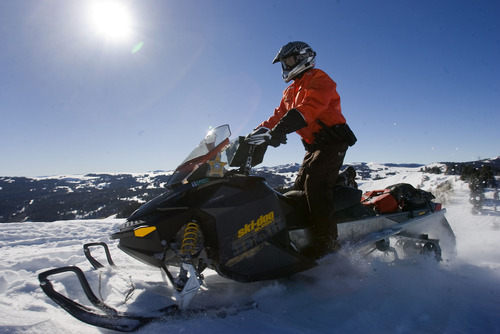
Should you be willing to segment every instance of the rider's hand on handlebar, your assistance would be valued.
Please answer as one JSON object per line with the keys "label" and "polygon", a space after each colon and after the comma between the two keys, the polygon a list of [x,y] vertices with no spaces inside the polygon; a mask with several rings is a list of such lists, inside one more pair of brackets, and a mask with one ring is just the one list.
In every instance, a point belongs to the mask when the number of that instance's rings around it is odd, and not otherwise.
{"label": "rider's hand on handlebar", "polygon": [[261,145],[265,143],[269,143],[271,139],[271,130],[265,127],[261,127],[256,129],[251,133],[246,136],[245,139],[246,142],[252,145],[257,145],[255,146]]}

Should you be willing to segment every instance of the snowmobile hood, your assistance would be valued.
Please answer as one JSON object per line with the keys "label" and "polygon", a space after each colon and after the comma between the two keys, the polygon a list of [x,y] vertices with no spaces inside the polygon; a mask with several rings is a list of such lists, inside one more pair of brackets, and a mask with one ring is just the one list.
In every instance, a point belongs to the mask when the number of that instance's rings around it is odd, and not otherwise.
{"label": "snowmobile hood", "polygon": [[143,205],[128,217],[127,221],[138,221],[143,217],[149,214],[154,212],[160,208],[164,207],[171,199],[175,197],[179,193],[172,189],[168,189],[164,194],[158,196],[152,200],[148,202]]}

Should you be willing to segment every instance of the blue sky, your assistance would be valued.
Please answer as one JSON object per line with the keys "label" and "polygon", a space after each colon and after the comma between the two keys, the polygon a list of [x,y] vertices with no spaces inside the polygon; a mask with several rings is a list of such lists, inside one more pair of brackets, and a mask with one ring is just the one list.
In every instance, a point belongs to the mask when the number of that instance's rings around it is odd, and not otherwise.
{"label": "blue sky", "polygon": [[[290,41],[299,40],[309,43],[317,53],[317,67],[323,69],[337,82],[345,117],[358,137],[358,143],[348,151],[345,162],[412,162],[465,161],[500,156],[500,1],[406,1],[402,0],[280,1],[174,1],[160,0],[122,1],[130,14],[129,34],[121,38],[98,31],[89,8],[96,1],[58,0],[25,0],[21,1],[0,1],[1,74],[0,79],[0,176],[35,176],[100,172],[139,172],[174,169],[213,126],[229,123],[234,137],[246,134],[271,115],[287,85],[281,78],[281,67],[271,63],[280,47]],[[301,162],[304,152],[298,136],[291,133],[288,145],[269,149],[263,165]]]}

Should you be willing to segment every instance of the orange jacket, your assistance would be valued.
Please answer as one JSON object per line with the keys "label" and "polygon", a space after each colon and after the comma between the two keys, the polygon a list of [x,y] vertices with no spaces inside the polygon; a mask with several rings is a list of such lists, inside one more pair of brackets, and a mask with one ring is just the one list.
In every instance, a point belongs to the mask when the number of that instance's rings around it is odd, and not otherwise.
{"label": "orange jacket", "polygon": [[259,127],[265,127],[272,129],[287,112],[293,108],[297,109],[303,116],[308,125],[296,132],[310,145],[314,142],[314,133],[317,133],[322,127],[315,121],[319,119],[328,126],[347,123],[341,112],[340,97],[336,90],[336,83],[322,70],[314,68],[304,73],[301,78],[297,79],[289,86],[285,90],[279,107],[275,109],[273,116],[259,125]]}

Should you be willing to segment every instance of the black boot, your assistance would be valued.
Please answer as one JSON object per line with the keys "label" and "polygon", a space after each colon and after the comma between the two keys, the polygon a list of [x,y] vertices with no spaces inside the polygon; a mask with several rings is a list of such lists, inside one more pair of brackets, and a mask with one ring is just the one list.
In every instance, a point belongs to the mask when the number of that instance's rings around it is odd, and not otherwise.
{"label": "black boot", "polygon": [[323,236],[315,239],[316,251],[316,258],[318,259],[326,255],[339,250],[340,248],[340,244],[336,239],[331,236]]}
{"label": "black boot", "polygon": [[305,255],[314,259],[319,259],[324,256],[328,254],[340,250],[340,244],[337,240],[337,228],[336,224],[325,223],[325,221],[317,221],[315,225],[314,223],[311,230],[311,242],[309,246],[303,251],[304,255]]}

